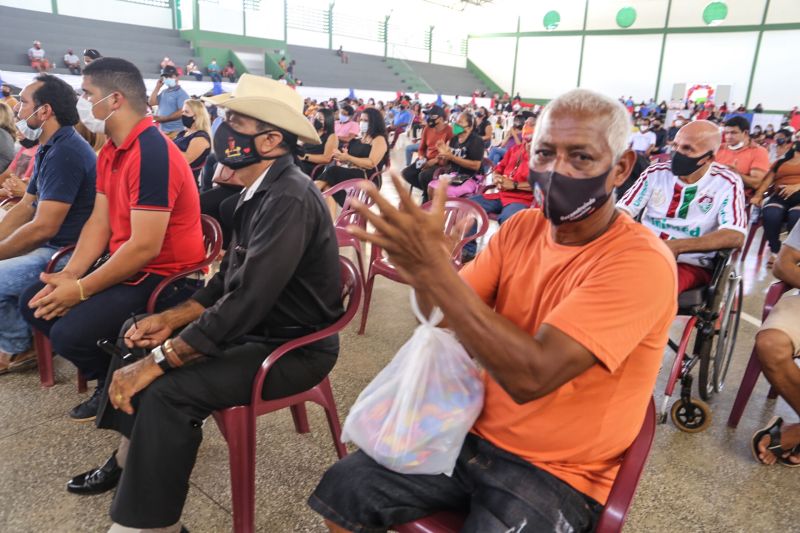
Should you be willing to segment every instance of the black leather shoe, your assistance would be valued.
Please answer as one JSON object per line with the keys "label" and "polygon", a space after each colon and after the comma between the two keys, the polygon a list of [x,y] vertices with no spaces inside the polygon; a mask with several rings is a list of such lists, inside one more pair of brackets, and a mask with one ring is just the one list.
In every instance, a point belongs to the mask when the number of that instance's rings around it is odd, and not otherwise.
{"label": "black leather shoe", "polygon": [[67,490],[73,493],[85,495],[91,495],[103,493],[114,488],[118,484],[123,469],[118,466],[116,459],[116,450],[105,464],[98,468],[87,471],[72,478],[67,485]]}
{"label": "black leather shoe", "polygon": [[103,387],[102,385],[98,385],[90,398],[74,407],[69,413],[70,418],[78,422],[87,422],[95,419],[99,410]]}

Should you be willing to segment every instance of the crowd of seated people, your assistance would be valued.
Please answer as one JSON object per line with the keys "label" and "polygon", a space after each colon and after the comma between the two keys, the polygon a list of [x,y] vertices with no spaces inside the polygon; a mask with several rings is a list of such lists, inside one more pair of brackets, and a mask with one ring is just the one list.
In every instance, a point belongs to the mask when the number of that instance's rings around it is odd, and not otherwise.
{"label": "crowd of seated people", "polygon": [[[799,288],[800,145],[789,128],[755,131],[742,116],[718,121],[707,106],[664,127],[667,107],[650,103],[630,106],[585,90],[571,91],[541,109],[505,95],[482,107],[473,102],[424,104],[406,94],[389,103],[355,99],[312,101],[279,82],[244,74],[233,94],[193,99],[180,86],[178,68],[166,61],[156,88],[148,97],[141,74],[130,62],[85,50],[80,95],[60,79],[43,72],[17,96],[4,88],[0,119],[0,197],[20,200],[0,217],[0,316],[0,374],[35,365],[30,334],[37,330],[96,387],[89,398],[74,406],[67,416],[119,432],[119,444],[105,463],[70,479],[67,489],[78,495],[96,494],[117,488],[110,515],[116,526],[177,532],[200,439],[202,422],[216,409],[249,403],[251,379],[273,347],[331,324],[343,313],[334,225],[341,197],[322,199],[322,192],[344,181],[368,178],[387,169],[393,148],[412,156],[397,178],[400,209],[386,205],[363,216],[389,230],[380,236],[396,265],[407,273],[424,309],[437,306],[468,351],[486,368],[484,409],[460,452],[455,478],[422,479],[391,473],[358,451],[325,472],[309,503],[333,531],[353,530],[355,523],[374,531],[419,518],[442,505],[470,509],[467,520],[477,531],[520,526],[517,510],[561,529],[588,530],[596,525],[616,475],[620,456],[632,443],[653,388],[679,292],[709,283],[715,250],[741,247],[748,227],[747,201],[760,207],[779,278]],[[769,379],[797,412],[800,386],[791,358],[800,352],[796,295],[788,295],[757,334],[757,350]],[[461,272],[453,270],[437,217],[443,197],[467,197],[498,219],[500,228],[479,253],[475,241],[464,248]],[[340,351],[336,335],[283,360],[263,392],[268,399],[307,389],[329,373]],[[197,266],[204,258],[200,213],[212,215],[223,227],[225,252],[218,272],[204,288],[187,279],[175,284],[154,315],[143,316],[150,293],[166,276]],[[758,430],[751,444],[760,463],[800,464],[800,425],[779,422]],[[494,494],[493,477],[519,479],[519,491],[469,506],[471,492]],[[54,250],[75,244],[55,273],[41,275]],[[133,355],[124,362],[96,346],[104,338]],[[430,213],[422,212],[408,185],[435,204]],[[646,159],[668,155],[636,173],[637,154]],[[206,68],[213,81],[227,75],[214,61]],[[616,202],[614,191],[633,176],[632,184]],[[202,76],[202,67],[190,62],[186,74]],[[783,247],[779,239],[784,225],[792,232]],[[775,145],[773,164],[761,139]],[[480,456],[488,461],[486,470],[474,466]]]}

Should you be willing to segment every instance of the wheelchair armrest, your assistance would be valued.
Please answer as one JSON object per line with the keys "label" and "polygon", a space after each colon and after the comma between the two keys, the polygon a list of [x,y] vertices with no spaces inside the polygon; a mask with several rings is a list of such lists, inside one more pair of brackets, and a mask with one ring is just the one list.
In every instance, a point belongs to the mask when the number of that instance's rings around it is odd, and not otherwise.
{"label": "wheelchair armrest", "polygon": [[714,261],[712,276],[711,280],[708,286],[709,295],[717,294],[716,293],[728,265],[733,254],[737,249],[724,249],[717,251]]}

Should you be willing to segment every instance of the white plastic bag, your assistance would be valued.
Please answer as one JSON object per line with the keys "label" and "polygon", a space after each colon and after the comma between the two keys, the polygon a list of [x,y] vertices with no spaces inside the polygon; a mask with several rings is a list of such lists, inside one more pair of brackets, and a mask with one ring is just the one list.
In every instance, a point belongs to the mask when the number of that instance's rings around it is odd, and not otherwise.
{"label": "white plastic bag", "polygon": [[428,320],[421,314],[414,294],[411,290],[411,303],[413,311],[421,323],[407,343],[403,345],[391,361],[360,394],[346,419],[342,434],[342,442],[352,442],[377,462],[389,469],[403,474],[442,474],[451,475],[464,440],[482,409],[484,394],[483,384],[478,366],[469,356],[451,331],[435,327],[443,318],[442,312],[436,307]]}

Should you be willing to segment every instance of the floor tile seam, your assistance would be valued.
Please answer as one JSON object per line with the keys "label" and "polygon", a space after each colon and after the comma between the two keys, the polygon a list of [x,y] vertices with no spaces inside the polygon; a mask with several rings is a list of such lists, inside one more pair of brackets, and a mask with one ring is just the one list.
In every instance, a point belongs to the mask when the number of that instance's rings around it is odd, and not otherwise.
{"label": "floor tile seam", "polygon": [[51,417],[43,420],[38,423],[31,425],[26,426],[26,427],[12,433],[5,435],[0,434],[0,441],[15,436],[43,425],[58,419],[64,415],[55,415]]}
{"label": "floor tile seam", "polygon": [[215,497],[211,495],[207,492],[195,481],[190,481],[190,485],[210,500],[222,510],[228,514],[232,516],[232,511],[229,507],[218,501]]}

